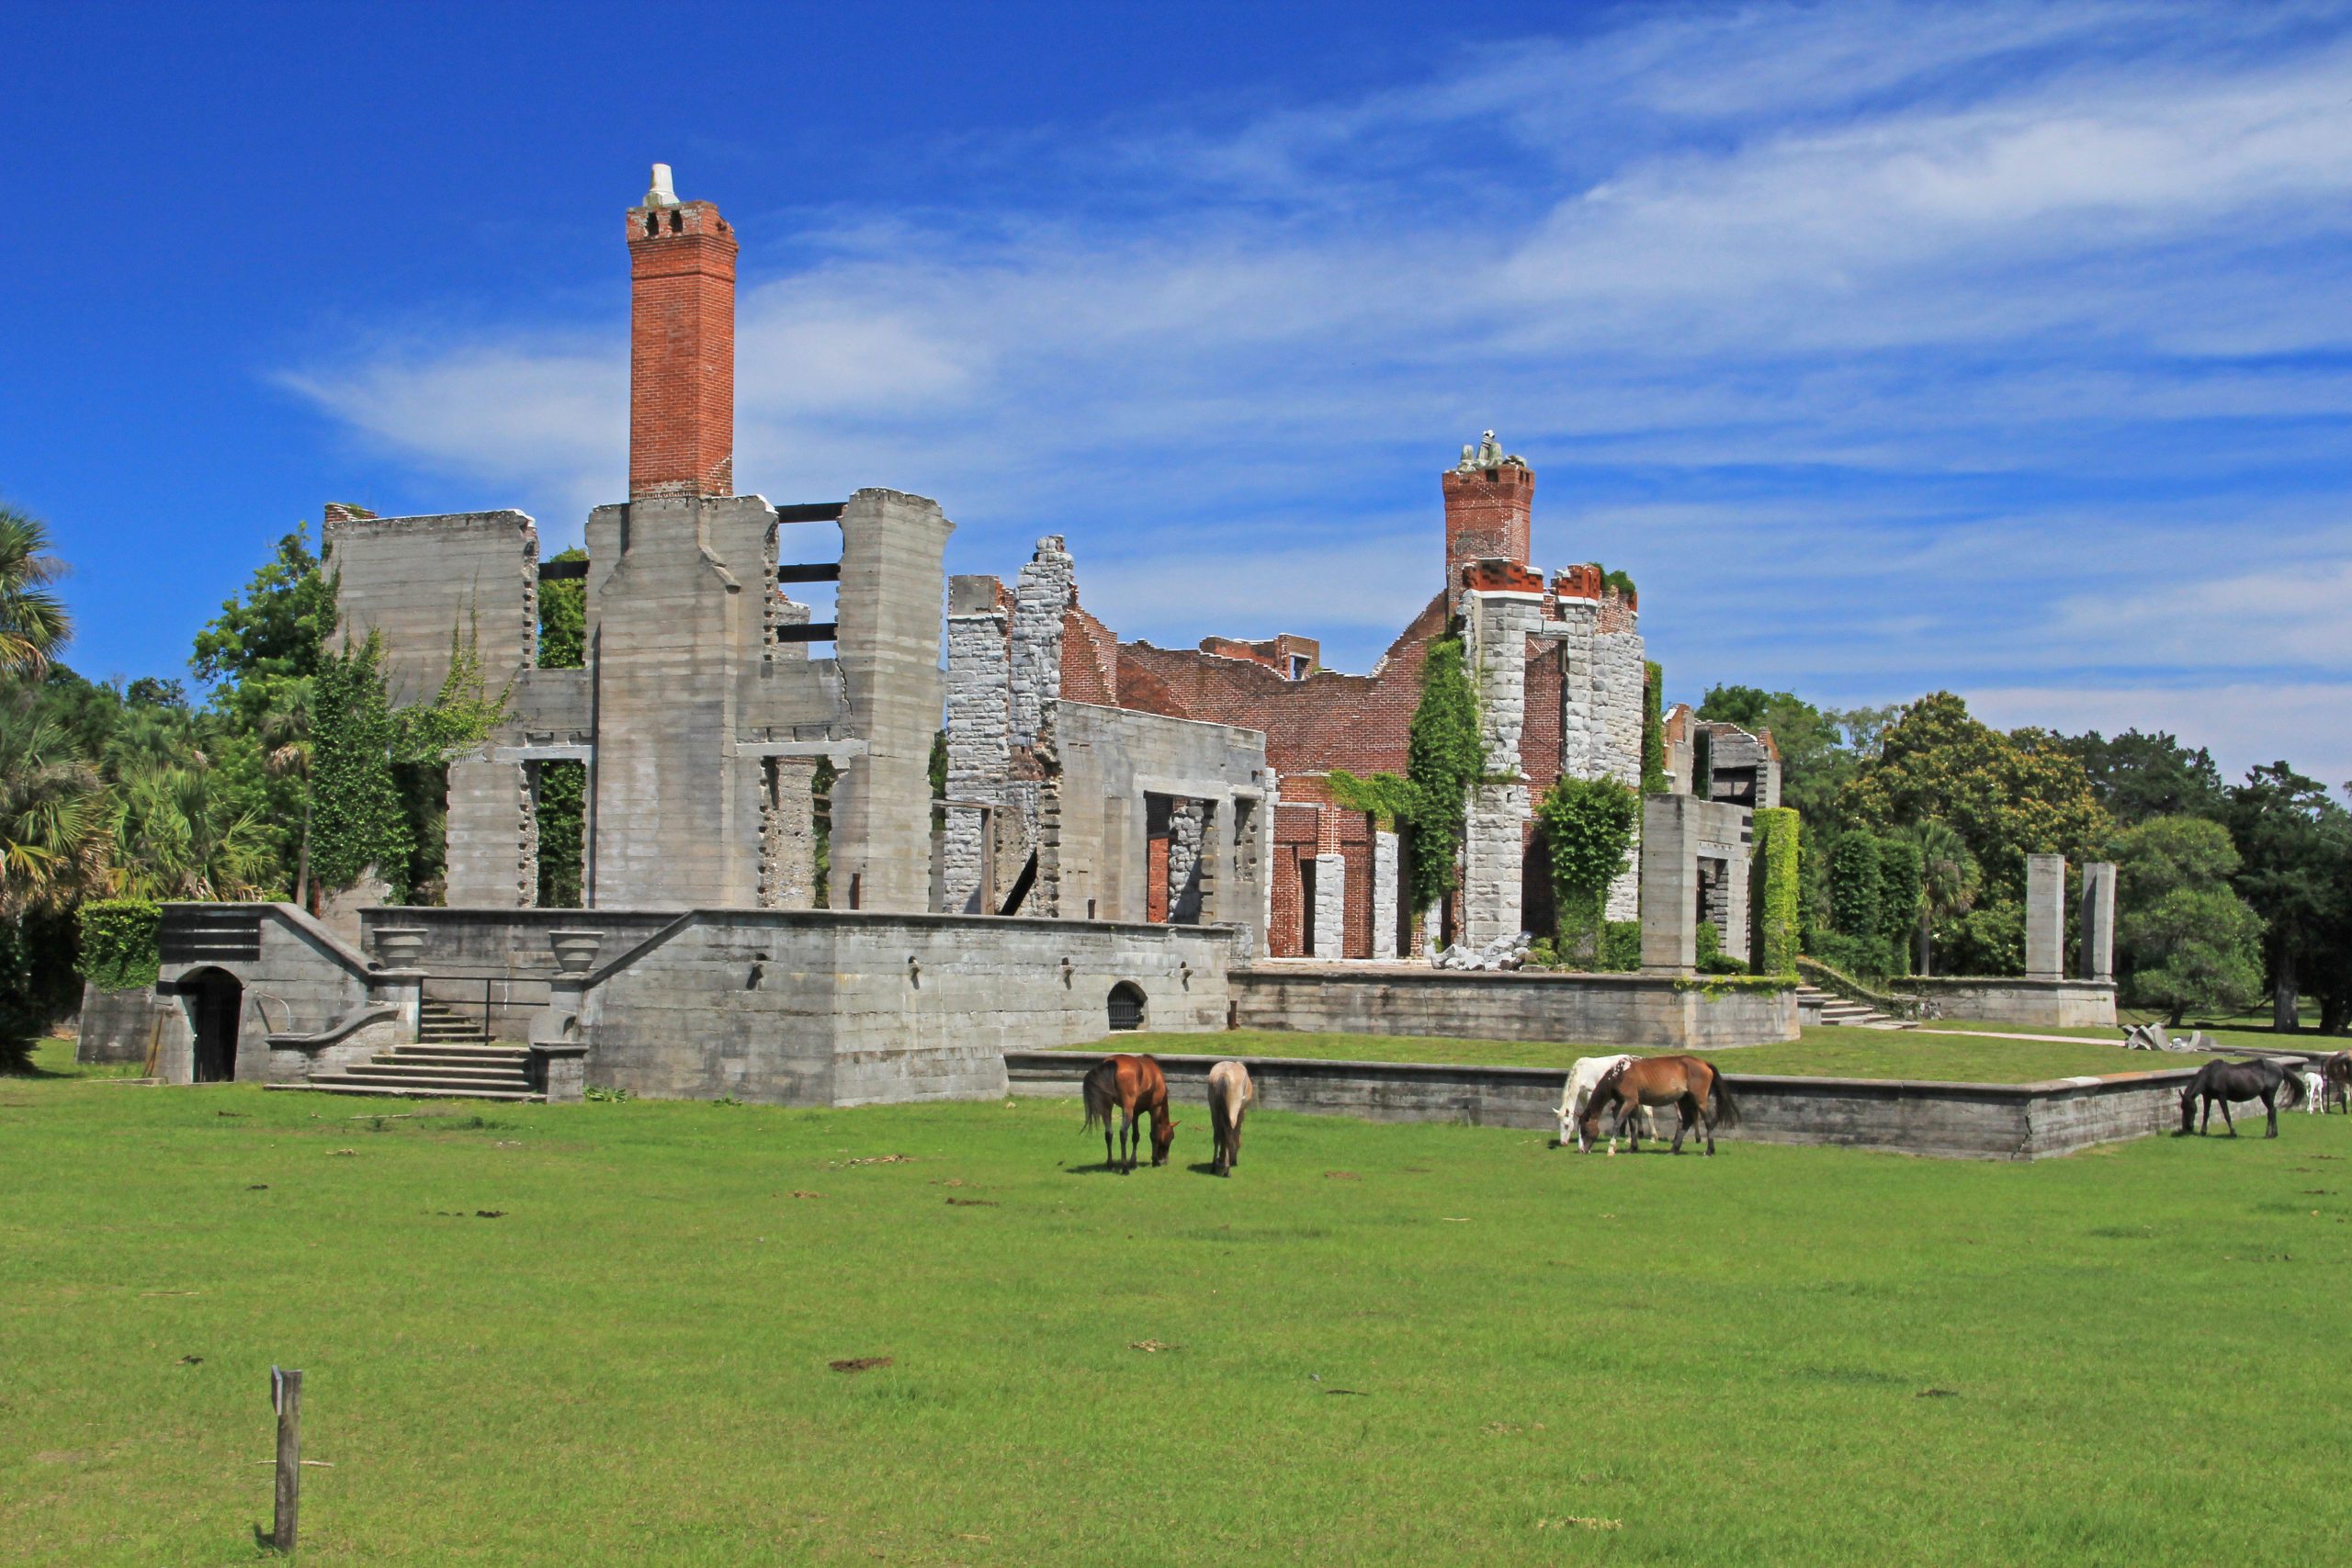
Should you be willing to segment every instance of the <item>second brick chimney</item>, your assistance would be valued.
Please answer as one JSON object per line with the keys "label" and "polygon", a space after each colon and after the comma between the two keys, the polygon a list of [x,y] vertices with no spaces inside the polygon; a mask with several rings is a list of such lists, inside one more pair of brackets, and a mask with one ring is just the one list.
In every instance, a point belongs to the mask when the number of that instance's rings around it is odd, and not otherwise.
{"label": "second brick chimney", "polygon": [[1461,463],[1442,475],[1444,502],[1447,592],[1451,594],[1461,590],[1464,567],[1480,559],[1505,559],[1525,568],[1532,553],[1532,503],[1535,475],[1520,457],[1503,456],[1489,431],[1478,447],[1464,446]]}
{"label": "second brick chimney", "polygon": [[737,237],[713,203],[676,199],[668,165],[656,164],[645,200],[628,213],[628,241],[631,262],[630,496],[731,495]]}

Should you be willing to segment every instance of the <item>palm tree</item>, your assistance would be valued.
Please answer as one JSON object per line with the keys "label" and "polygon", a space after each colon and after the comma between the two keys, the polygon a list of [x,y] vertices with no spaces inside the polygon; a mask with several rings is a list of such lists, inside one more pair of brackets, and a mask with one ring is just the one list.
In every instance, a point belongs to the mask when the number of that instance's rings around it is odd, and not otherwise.
{"label": "palm tree", "polygon": [[50,717],[19,702],[0,702],[0,919],[14,919],[29,908],[56,906],[101,878],[107,846],[104,818],[105,792],[96,767],[77,750],[69,733]]}
{"label": "palm tree", "polygon": [[258,809],[236,812],[234,799],[212,771],[167,765],[149,770],[119,781],[110,816],[115,863],[109,876],[118,894],[149,898],[202,900],[240,899],[258,896],[272,865],[267,838]]}
{"label": "palm tree", "polygon": [[51,543],[46,524],[15,508],[0,503],[0,672],[40,676],[71,636],[71,618],[61,598],[47,588],[66,571],[65,563],[50,552]]}
{"label": "palm tree", "polygon": [[1920,850],[1922,863],[1922,891],[1917,942],[1919,976],[1932,975],[1932,926],[1937,919],[1965,911],[1972,907],[1981,882],[1981,869],[1961,835],[1942,820],[1928,820],[1913,825],[1908,835]]}

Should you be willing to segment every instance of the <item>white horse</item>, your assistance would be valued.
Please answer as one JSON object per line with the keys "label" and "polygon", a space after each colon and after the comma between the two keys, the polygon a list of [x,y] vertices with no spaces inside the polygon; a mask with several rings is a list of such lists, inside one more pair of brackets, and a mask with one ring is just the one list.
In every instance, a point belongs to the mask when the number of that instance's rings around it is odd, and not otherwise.
{"label": "white horse", "polygon": [[1213,1173],[1228,1177],[1231,1169],[1238,1163],[1243,1119],[1255,1096],[1254,1083],[1242,1063],[1227,1059],[1213,1066],[1208,1074],[1208,1100],[1214,1141]]}
{"label": "white horse", "polygon": [[[1566,1080],[1559,1108],[1559,1146],[1566,1147],[1573,1137],[1581,1152],[1589,1148],[1582,1125],[1590,1096],[1601,1078],[1613,1068],[1634,1060],[1629,1054],[1610,1056],[1579,1058],[1574,1065]],[[1645,1134],[1656,1140],[1659,1135],[1652,1109],[1645,1105],[1640,1108]]]}
{"label": "white horse", "polygon": [[2306,1111],[2312,1113],[2324,1113],[2326,1088],[2324,1070],[2315,1066],[2306,1066],[2296,1073],[2303,1087]]}

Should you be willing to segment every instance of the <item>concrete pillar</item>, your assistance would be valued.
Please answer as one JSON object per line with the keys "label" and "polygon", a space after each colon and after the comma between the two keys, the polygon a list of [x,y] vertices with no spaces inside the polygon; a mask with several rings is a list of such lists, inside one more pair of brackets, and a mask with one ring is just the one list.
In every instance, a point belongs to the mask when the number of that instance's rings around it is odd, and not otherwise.
{"label": "concrete pillar", "polygon": [[1484,769],[1488,778],[1512,781],[1475,784],[1469,799],[1464,852],[1464,944],[1475,950],[1498,938],[1515,938],[1522,930],[1524,826],[1531,811],[1530,791],[1521,775],[1520,749],[1525,724],[1525,674],[1528,636],[1542,624],[1543,602],[1540,592],[1472,590],[1464,594],[1467,672],[1477,694]]}
{"label": "concrete pillar", "polygon": [[1058,535],[1041,538],[1031,559],[1016,577],[1013,611],[1010,630],[1010,739],[1015,746],[1036,744],[1045,706],[1060,696],[1060,668],[1064,619],[1074,586],[1074,564]]}
{"label": "concrete pillar", "polygon": [[1391,960],[1398,957],[1397,937],[1400,892],[1399,839],[1393,831],[1375,831],[1373,848],[1372,957]]}
{"label": "concrete pillar", "polygon": [[1687,795],[1645,795],[1640,869],[1641,959],[1644,971],[1681,973],[1695,965],[1698,881],[1695,844],[1699,801]]}
{"label": "concrete pillar", "polygon": [[[1009,614],[1001,583],[991,576],[959,576],[950,580],[946,664],[947,794],[950,799],[1001,802],[1009,768]],[[994,913],[982,907],[992,879],[988,859],[988,814],[975,808],[951,807],[946,810],[942,876],[944,912]]]}
{"label": "concrete pillar", "polygon": [[835,783],[829,890],[833,907],[906,913],[927,912],[930,900],[930,750],[941,720],[944,695],[939,667],[945,542],[954,526],[929,500],[870,488],[852,495],[841,518],[843,544],[837,606],[837,658],[855,730],[866,748]]}
{"label": "concrete pillar", "polygon": [[2057,980],[2064,977],[2065,860],[2059,854],[2028,855],[2026,903],[2026,976],[2031,979]]}
{"label": "concrete pillar", "polygon": [[2089,863],[2084,866],[2080,912],[2081,967],[2086,977],[2107,982],[2113,979],[2113,952],[2118,868],[2113,863]]}
{"label": "concrete pillar", "polygon": [[526,765],[468,758],[448,764],[446,803],[446,905],[454,908],[528,908],[537,903],[538,844]]}
{"label": "concrete pillar", "polygon": [[1340,853],[1316,855],[1316,891],[1312,916],[1315,955],[1318,961],[1334,962],[1345,956],[1346,862]]}

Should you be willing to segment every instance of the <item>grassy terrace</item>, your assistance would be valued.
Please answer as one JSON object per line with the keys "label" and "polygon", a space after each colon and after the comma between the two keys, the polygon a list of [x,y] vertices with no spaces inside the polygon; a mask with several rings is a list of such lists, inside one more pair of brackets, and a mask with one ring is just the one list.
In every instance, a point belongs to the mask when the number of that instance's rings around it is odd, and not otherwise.
{"label": "grassy terrace", "polygon": [[[2002,1040],[1973,1034],[1818,1027],[1806,1029],[1801,1040],[1709,1053],[1726,1071],[1759,1074],[2028,1083],[2055,1077],[2147,1071],[2200,1063],[2202,1055],[2125,1052],[2114,1043]],[[1620,1047],[1567,1043],[1249,1031],[1214,1034],[1136,1033],[1070,1049],[1090,1055],[1118,1049],[1170,1055],[1218,1055],[1566,1068],[1582,1055],[1616,1053]]]}
{"label": "grassy terrace", "polygon": [[2117,1562],[2331,1561],[2352,1522],[2335,1461],[2352,1371],[2328,1354],[2352,1280],[2352,1118],[2284,1117],[2280,1140],[2152,1140],[2025,1168],[1732,1144],[1716,1160],[1562,1155],[1539,1134],[1259,1113],[1234,1180],[1198,1175],[1205,1132],[1187,1124],[1172,1168],[1114,1178],[1059,1101],[806,1112],[692,1103],[423,1107],[390,1120],[328,1097],[128,1086],[59,1073],[0,1085],[0,1562],[148,1565],[245,1562],[269,1507],[267,1366],[306,1370],[307,1452],[304,1562],[323,1564],[1360,1562]]}

